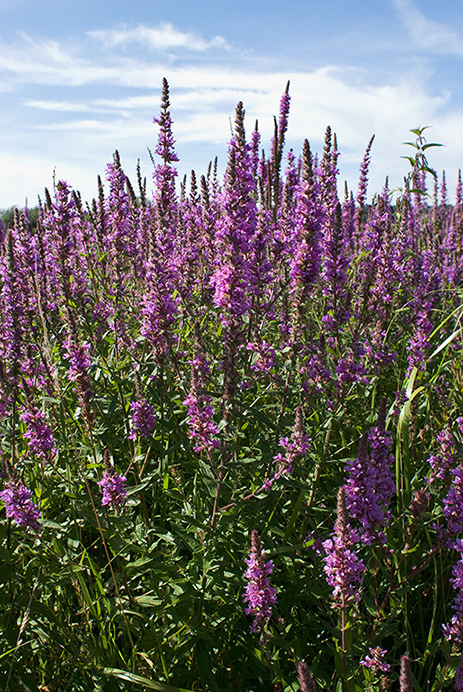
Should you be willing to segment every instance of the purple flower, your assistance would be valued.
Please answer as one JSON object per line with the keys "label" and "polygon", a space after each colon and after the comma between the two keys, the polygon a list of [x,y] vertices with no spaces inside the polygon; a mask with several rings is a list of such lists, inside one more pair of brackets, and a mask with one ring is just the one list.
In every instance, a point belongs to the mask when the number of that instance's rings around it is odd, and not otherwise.
{"label": "purple flower", "polygon": [[296,420],[293,432],[290,439],[286,437],[281,438],[278,445],[284,450],[284,454],[278,453],[272,460],[277,463],[277,469],[273,476],[265,481],[264,486],[264,490],[269,490],[272,486],[274,482],[284,475],[293,474],[293,462],[306,454],[309,448],[310,438],[304,433],[302,408],[299,406],[296,411]]}
{"label": "purple flower", "polygon": [[452,587],[457,593],[452,607],[454,614],[449,622],[443,626],[443,631],[447,640],[450,640],[460,646],[463,642],[463,540],[456,538],[455,547],[461,557],[452,569],[452,577],[450,580]]}
{"label": "purple flower", "polygon": [[[451,471],[453,478],[451,487],[444,500],[443,512],[447,522],[449,534],[452,536],[459,534],[463,531],[463,472],[460,467]],[[453,547],[453,544],[449,543],[449,547]]]}
{"label": "purple flower", "polygon": [[27,441],[29,452],[41,459],[47,459],[56,454],[55,444],[51,430],[46,421],[44,413],[35,406],[28,410],[24,410],[20,417],[26,426],[26,431],[23,436]]}
{"label": "purple flower", "polygon": [[[370,428],[369,434],[365,433],[360,443],[356,461],[349,461],[346,466],[346,506],[350,516],[359,521],[361,538],[364,543],[368,545],[378,539],[384,543],[386,539],[383,531],[390,514],[388,507],[391,499],[396,491],[395,483],[392,477],[391,469],[394,459],[390,451],[392,443],[391,434],[385,431],[385,412],[383,404],[379,417],[377,426]],[[368,445],[371,449],[368,456]]]}
{"label": "purple flower", "polygon": [[172,326],[176,319],[178,308],[177,299],[173,297],[169,287],[171,281],[169,273],[156,258],[146,263],[146,283],[141,302],[140,317],[140,334],[147,339],[154,349],[157,358],[161,360],[168,349],[173,346]]}
{"label": "purple flower", "polygon": [[251,370],[257,373],[267,374],[271,369],[276,367],[276,355],[275,350],[265,341],[260,342],[248,342],[245,349],[255,353],[251,366]]}
{"label": "purple flower", "polygon": [[428,339],[433,327],[433,323],[429,320],[427,310],[423,309],[418,311],[413,327],[413,333],[410,338],[408,347],[409,357],[409,363],[407,372],[408,377],[415,366],[419,370],[423,369],[429,343]]}
{"label": "purple flower", "polygon": [[390,665],[384,662],[383,659],[387,652],[388,651],[381,649],[379,646],[374,648],[369,648],[369,655],[366,655],[364,660],[360,661],[360,664],[368,668],[373,669],[374,672],[379,671],[386,673],[390,671]]}
{"label": "purple flower", "polygon": [[437,478],[443,481],[448,477],[449,470],[455,465],[457,458],[455,452],[455,438],[449,425],[446,428],[438,433],[436,437],[439,447],[439,451],[437,455],[431,455],[428,460],[432,470],[432,478]]}
{"label": "purple flower", "polygon": [[159,118],[154,118],[153,122],[159,125],[158,141],[155,152],[162,160],[161,164],[156,165],[153,176],[156,187],[154,202],[156,211],[157,230],[156,235],[156,244],[161,255],[165,260],[166,264],[170,266],[172,277],[176,274],[175,268],[172,264],[172,256],[175,250],[176,240],[176,220],[178,209],[178,202],[175,187],[175,179],[178,173],[176,168],[172,164],[179,160],[178,156],[175,151],[175,141],[172,131],[172,121],[170,113],[169,88],[168,81],[164,77],[162,90],[161,109]]}
{"label": "purple flower", "polygon": [[248,581],[243,598],[248,604],[245,610],[246,615],[252,615],[254,620],[250,627],[251,631],[255,632],[259,631],[263,634],[266,625],[271,615],[272,609],[272,605],[276,603],[277,599],[275,588],[270,585],[269,577],[273,570],[273,562],[269,561],[265,562],[264,552],[261,545],[258,530],[253,530],[252,532],[250,556],[245,560],[248,567],[244,575]]}
{"label": "purple flower", "polygon": [[325,554],[323,559],[327,582],[333,589],[334,602],[333,607],[346,602],[352,598],[357,602],[359,598],[359,586],[362,582],[362,576],[365,569],[364,564],[355,551],[354,546],[359,539],[358,534],[352,529],[347,520],[345,488],[341,486],[338,495],[337,519],[332,537],[322,543]]}
{"label": "purple flower", "polygon": [[230,142],[229,151],[229,159],[222,199],[222,212],[217,222],[215,241],[216,265],[211,281],[211,286],[214,290],[213,302],[220,310],[222,323],[228,324],[234,316],[238,317],[248,312],[251,302],[251,297],[255,292],[253,269],[251,257],[257,230],[257,208],[255,196],[255,182],[252,174],[251,145],[245,142],[243,103],[237,104],[235,123],[235,135]]}
{"label": "purple flower", "polygon": [[41,516],[41,512],[35,505],[32,500],[32,493],[26,486],[22,485],[18,482],[10,480],[6,483],[6,487],[0,494],[0,498],[5,504],[6,516],[13,519],[18,525],[29,526],[38,533],[43,528],[40,522]]}
{"label": "purple flower", "polygon": [[91,365],[91,360],[89,354],[90,348],[90,344],[85,341],[80,345],[76,343],[70,338],[65,342],[66,356],[70,362],[69,377],[71,380],[76,381],[80,380],[82,376],[87,377],[87,371]]}
{"label": "purple flower", "polygon": [[126,484],[126,477],[116,474],[114,470],[109,471],[105,470],[103,473],[103,478],[98,482],[102,495],[102,505],[104,506],[109,505],[111,509],[123,504],[127,495]]}
{"label": "purple flower", "polygon": [[454,680],[454,689],[458,692],[463,692],[463,660],[461,657],[459,663],[459,664],[456,670]]}
{"label": "purple flower", "polygon": [[316,692],[316,686],[314,680],[310,671],[306,663],[302,661],[299,661],[296,666],[300,685],[300,692]]}
{"label": "purple flower", "polygon": [[131,417],[131,427],[132,429],[128,437],[132,440],[136,440],[138,434],[139,435],[144,438],[149,437],[149,436],[154,428],[156,419],[153,406],[144,400],[140,399],[130,403]]}
{"label": "purple flower", "polygon": [[205,393],[205,386],[210,374],[209,364],[202,352],[199,337],[199,328],[195,327],[197,332],[194,358],[189,362],[192,368],[191,375],[190,392],[183,402],[183,406],[188,406],[188,423],[190,439],[195,440],[194,450],[198,453],[204,450],[209,452],[218,447],[220,443],[215,438],[219,431],[217,426],[213,419],[214,410],[211,396]]}
{"label": "purple flower", "polygon": [[313,160],[308,141],[304,141],[302,180],[298,196],[296,211],[296,217],[292,242],[294,253],[291,258],[290,264],[291,289],[301,299],[308,293],[317,280],[320,268],[321,256],[321,249],[320,245],[323,217],[323,213],[319,199],[319,185],[315,178],[313,170]]}

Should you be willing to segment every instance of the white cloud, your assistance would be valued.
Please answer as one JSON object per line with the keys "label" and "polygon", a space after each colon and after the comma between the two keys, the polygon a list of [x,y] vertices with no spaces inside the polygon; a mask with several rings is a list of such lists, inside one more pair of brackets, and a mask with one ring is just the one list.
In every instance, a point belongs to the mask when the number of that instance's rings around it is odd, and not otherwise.
{"label": "white cloud", "polygon": [[412,0],[392,0],[404,24],[412,39],[418,47],[423,49],[441,54],[448,54],[463,57],[463,39],[450,26],[428,19],[415,4]]}
{"label": "white cloud", "polygon": [[169,23],[163,22],[157,27],[140,25],[132,29],[125,27],[121,29],[99,30],[87,32],[89,36],[100,41],[107,47],[114,47],[131,43],[137,43],[153,50],[162,51],[178,48],[202,52],[215,48],[228,49],[228,44],[222,36],[216,36],[208,41],[194,33],[181,31]]}
{"label": "white cloud", "polygon": [[47,111],[62,112],[85,112],[93,109],[87,104],[62,101],[47,100],[37,100],[29,99],[23,101],[23,105]]}
{"label": "white cloud", "polygon": [[[432,138],[449,145],[449,134],[453,136],[451,153],[439,151],[442,167],[447,167],[450,179],[458,158],[463,159],[463,143],[459,135],[463,128],[463,109],[449,110],[449,93],[432,94],[428,86],[429,74],[419,66],[379,83],[375,68],[329,65],[320,68],[287,72],[262,59],[238,54],[228,61],[223,59],[222,45],[215,45],[169,26],[163,37],[153,35],[148,27],[116,32],[99,32],[97,37],[105,46],[96,52],[88,51],[88,46],[54,41],[35,41],[23,34],[19,43],[0,46],[0,76],[9,88],[21,89],[20,108],[36,109],[21,143],[19,134],[15,142],[32,154],[14,155],[6,149],[1,156],[3,177],[0,181],[0,207],[26,193],[34,179],[39,192],[49,182],[55,164],[65,170],[60,175],[81,190],[84,197],[95,194],[95,180],[116,147],[124,152],[126,162],[144,155],[147,146],[154,147],[157,131],[151,120],[159,111],[162,78],[166,76],[170,85],[174,136],[182,165],[203,172],[204,162],[218,154],[223,164],[226,159],[227,143],[236,103],[242,99],[246,112],[246,128],[250,133],[257,118],[265,150],[273,134],[273,115],[278,113],[279,100],[289,77],[292,100],[287,142],[299,153],[304,139],[308,137],[314,151],[321,151],[325,128],[329,124],[338,134],[341,173],[354,187],[365,148],[372,134],[377,133],[372,155],[370,190],[380,190],[386,173],[400,183],[407,165],[399,156],[408,152],[400,143],[409,138],[408,129],[419,125],[433,124]],[[117,48],[124,42],[152,41],[158,48],[201,51],[200,61],[189,55],[185,63],[172,63],[168,54],[149,58],[145,51],[124,53]],[[410,0],[393,0],[405,12],[417,10]],[[4,127],[8,127],[7,112],[4,108],[0,115]],[[97,98],[92,87],[99,85]]]}

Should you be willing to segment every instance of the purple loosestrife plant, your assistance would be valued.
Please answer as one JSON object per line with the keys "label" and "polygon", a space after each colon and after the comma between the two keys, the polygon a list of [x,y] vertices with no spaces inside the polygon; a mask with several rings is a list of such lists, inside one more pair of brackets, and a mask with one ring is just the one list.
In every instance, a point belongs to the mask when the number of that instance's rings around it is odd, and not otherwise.
{"label": "purple loosestrife plant", "polygon": [[461,652],[463,641],[463,540],[457,538],[454,544],[454,546],[459,555],[459,559],[452,569],[452,575],[450,582],[456,594],[452,607],[454,614],[449,622],[443,625],[443,632],[446,639],[453,643],[454,651],[460,651],[460,660],[455,674],[454,685],[457,691],[463,691],[463,658]]}
{"label": "purple loosestrife plant", "polygon": [[71,303],[84,301],[87,291],[87,284],[85,259],[86,255],[82,237],[81,221],[71,188],[66,181],[60,181],[56,184],[54,201],[48,195],[48,204],[41,220],[41,225],[43,229],[43,244],[48,307],[52,308],[61,303],[65,310],[69,311]]}
{"label": "purple loosestrife plant", "polygon": [[140,312],[140,334],[147,339],[152,348],[158,362],[162,362],[168,350],[173,348],[174,344],[173,326],[176,320],[178,312],[178,301],[173,295],[169,287],[170,280],[169,275],[162,263],[155,258],[146,263],[146,281],[145,288],[142,298]]}
{"label": "purple loosestrife plant", "polygon": [[446,639],[454,642],[459,647],[463,642],[463,540],[458,538],[455,540],[455,548],[458,552],[459,558],[457,562],[452,569],[452,576],[450,580],[453,589],[457,592],[452,607],[454,614],[449,622],[443,626],[443,629]]}
{"label": "purple loosestrife plant", "polygon": [[198,288],[202,289],[202,265],[204,254],[204,246],[208,246],[208,240],[205,236],[205,232],[203,228],[203,218],[199,194],[197,189],[196,174],[192,170],[191,175],[191,185],[190,194],[187,198],[180,201],[178,209],[178,224],[179,230],[176,257],[176,261],[178,273],[178,288],[183,300],[194,310],[197,302],[195,295]]}
{"label": "purple loosestrife plant", "polygon": [[41,532],[42,526],[41,521],[41,512],[32,499],[32,492],[18,481],[9,479],[6,483],[4,489],[0,494],[0,499],[5,503],[6,517],[13,519],[17,525],[29,527],[37,533]]}
{"label": "purple loosestrife plant", "polygon": [[363,666],[367,668],[372,669],[374,673],[378,672],[387,673],[390,671],[391,666],[383,660],[386,654],[387,654],[387,650],[381,649],[379,646],[374,648],[369,648],[369,654],[359,663]]}
{"label": "purple loosestrife plant", "polygon": [[127,496],[126,483],[126,477],[116,473],[114,466],[111,462],[108,450],[104,452],[104,466],[103,477],[98,483],[102,497],[102,506],[106,506],[111,509],[115,509],[123,505]]}
{"label": "purple loosestrife plant", "polygon": [[245,349],[252,352],[256,355],[252,358],[251,369],[254,373],[265,374],[276,367],[276,353],[274,348],[265,341],[255,341],[253,342],[248,342]]}
{"label": "purple loosestrife plant", "polygon": [[454,686],[455,692],[463,692],[463,654],[460,658],[457,668],[455,672],[454,682]]}
{"label": "purple loosestrife plant", "polygon": [[143,438],[146,438],[150,436],[155,426],[156,420],[155,414],[153,406],[143,399],[138,399],[130,403],[131,431],[129,435],[129,439],[136,440],[138,435]]}
{"label": "purple loosestrife plant", "polygon": [[215,239],[216,243],[216,266],[212,281],[214,292],[214,303],[220,310],[222,322],[227,326],[233,318],[240,317],[249,311],[251,298],[254,292],[254,288],[251,254],[257,228],[257,210],[255,196],[255,183],[252,173],[250,146],[245,139],[243,103],[237,105],[235,120],[235,134],[229,145],[229,160],[221,203],[222,213],[218,220]]}
{"label": "purple loosestrife plant", "polygon": [[439,450],[437,454],[432,454],[428,460],[432,470],[431,474],[431,478],[435,478],[443,481],[447,480],[452,468],[454,468],[457,462],[457,457],[455,447],[455,438],[450,426],[448,425],[436,435],[436,440],[439,446]]}
{"label": "purple loosestrife plant", "polygon": [[296,666],[297,668],[298,678],[300,686],[300,692],[316,692],[316,687],[315,682],[311,673],[307,665],[304,661],[299,661]]}
{"label": "purple loosestrife plant", "polygon": [[355,546],[359,539],[357,532],[353,529],[348,522],[346,506],[346,489],[342,486],[338,491],[337,517],[332,537],[326,540],[322,544],[325,555],[323,559],[327,583],[333,588],[333,607],[344,607],[351,599],[358,603],[360,596],[359,588],[363,581],[363,575],[365,568],[363,561],[358,556],[355,550]]}
{"label": "purple loosestrife plant", "polygon": [[280,101],[279,118],[274,120],[274,135],[272,139],[270,157],[270,163],[272,180],[273,202],[274,211],[278,208],[280,201],[281,194],[280,175],[280,170],[286,132],[288,125],[288,120],[291,98],[289,94],[289,81]]}
{"label": "purple loosestrife plant", "polygon": [[277,602],[276,589],[271,586],[269,578],[273,570],[273,561],[265,561],[265,556],[261,544],[258,530],[253,530],[251,537],[251,548],[249,557],[246,560],[247,568],[245,575],[248,582],[243,597],[244,601],[248,604],[245,610],[246,615],[252,615],[254,619],[250,627],[252,632],[259,632],[264,639],[266,627],[272,612],[272,605]]}
{"label": "purple loosestrife plant", "polygon": [[275,481],[285,475],[292,475],[294,462],[305,456],[310,447],[310,439],[304,432],[304,422],[303,418],[302,407],[298,406],[296,412],[296,419],[294,428],[290,439],[286,437],[281,438],[278,445],[282,448],[284,453],[279,452],[272,460],[277,464],[277,468],[273,476],[265,481],[263,488],[268,491],[271,488]]}
{"label": "purple loosestrife plant", "polygon": [[401,666],[399,682],[400,688],[399,692],[413,692],[413,687],[411,667],[411,661],[408,655],[403,655],[401,658]]}
{"label": "purple loosestrife plant", "polygon": [[319,275],[321,259],[321,239],[323,215],[319,197],[320,193],[319,184],[315,177],[313,169],[313,159],[308,141],[305,139],[302,162],[302,179],[297,201],[297,215],[294,233],[291,243],[296,249],[295,253],[290,262],[291,289],[294,294],[296,306],[301,306],[301,302],[313,289]]}
{"label": "purple loosestrife plant", "polygon": [[459,467],[450,471],[452,478],[451,486],[444,500],[443,513],[447,521],[447,527],[449,536],[448,547],[456,547],[451,537],[455,537],[463,532],[463,469]]}
{"label": "purple loosestrife plant", "polygon": [[349,264],[349,259],[343,248],[344,243],[342,223],[342,210],[341,205],[338,201],[335,208],[333,217],[326,226],[325,230],[323,268],[322,276],[323,288],[323,293],[325,297],[325,313],[323,320],[330,332],[337,332],[349,317],[349,311],[348,307],[349,293],[346,289],[347,271]]}
{"label": "purple loosestrife plant", "polygon": [[337,143],[336,134],[333,134],[330,126],[327,126],[325,133],[323,155],[320,164],[317,168],[316,174],[320,182],[320,192],[323,208],[324,217],[328,219],[332,217],[338,200],[337,189],[337,176],[339,172],[337,165],[339,154],[337,147]]}
{"label": "purple loosestrife plant", "polygon": [[383,530],[386,525],[390,515],[389,504],[396,491],[391,469],[394,462],[394,458],[390,450],[392,445],[391,434],[385,431],[385,403],[383,402],[376,426],[372,427],[361,439],[356,460],[348,462],[345,469],[346,506],[350,516],[359,522],[361,541],[368,545],[375,541],[386,542],[386,537]]}
{"label": "purple loosestrife plant", "polygon": [[52,458],[57,452],[52,432],[46,420],[44,413],[35,406],[24,409],[20,415],[20,419],[24,422],[26,429],[24,437],[27,441],[28,449],[29,453],[38,458],[44,460]]}
{"label": "purple loosestrife plant", "polygon": [[114,470],[108,471],[104,470],[102,479],[98,483],[102,496],[102,506],[108,506],[112,509],[116,508],[124,504],[127,495],[126,484],[126,477],[119,474],[116,474]]}
{"label": "purple loosestrife plant", "polygon": [[159,126],[158,141],[155,152],[161,159],[161,163],[156,165],[153,176],[156,187],[154,200],[156,225],[154,242],[157,254],[164,259],[168,272],[168,278],[173,281],[176,275],[175,261],[177,246],[177,225],[178,201],[175,186],[175,180],[178,174],[177,170],[173,164],[179,160],[178,156],[175,151],[175,141],[172,131],[172,121],[170,113],[169,88],[168,81],[164,77],[163,82],[160,116],[153,121]]}
{"label": "purple loosestrife plant", "polygon": [[209,378],[210,372],[209,365],[202,351],[199,340],[199,330],[197,326],[196,333],[195,357],[190,361],[191,371],[190,392],[182,404],[188,407],[188,418],[189,438],[195,441],[194,450],[198,453],[204,450],[210,452],[219,446],[219,442],[216,438],[219,429],[213,419],[214,410],[211,397],[205,391],[206,383]]}

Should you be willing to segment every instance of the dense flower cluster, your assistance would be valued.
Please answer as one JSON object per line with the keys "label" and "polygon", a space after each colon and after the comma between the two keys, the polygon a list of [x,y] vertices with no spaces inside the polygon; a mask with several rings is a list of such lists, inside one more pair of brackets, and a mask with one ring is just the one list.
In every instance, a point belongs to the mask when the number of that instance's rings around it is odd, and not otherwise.
{"label": "dense flower cluster", "polygon": [[129,435],[129,439],[135,440],[138,434],[139,435],[144,438],[148,437],[152,432],[155,426],[156,420],[155,414],[153,406],[143,399],[139,399],[130,403],[131,421],[131,431]]}
{"label": "dense flower cluster", "polygon": [[114,508],[123,505],[127,495],[126,484],[126,477],[111,471],[104,470],[102,479],[97,483],[99,484],[102,496],[102,505]]}
{"label": "dense flower cluster", "polygon": [[362,583],[365,566],[363,561],[358,555],[355,549],[355,545],[360,540],[357,533],[348,522],[346,507],[346,493],[345,488],[341,486],[338,496],[337,519],[332,537],[326,540],[322,544],[325,555],[323,559],[327,582],[333,589],[334,605],[342,604],[352,599],[358,601],[360,597],[359,587]]}
{"label": "dense flower cluster", "polygon": [[273,570],[273,561],[265,561],[265,556],[261,544],[258,531],[253,529],[252,534],[250,556],[246,559],[247,569],[244,575],[248,581],[245,592],[243,595],[244,602],[248,604],[244,612],[248,615],[252,615],[254,619],[250,627],[251,631],[254,632],[260,631],[262,635],[272,612],[272,605],[277,602],[276,590],[270,583],[269,578]]}
{"label": "dense flower cluster", "polygon": [[453,605],[454,614],[449,623],[445,624],[443,628],[446,638],[453,641],[458,645],[463,644],[463,539],[456,538],[455,545],[459,555],[459,559],[452,569],[452,576],[450,580],[452,587],[456,592],[456,596]]}
{"label": "dense flower cluster", "polygon": [[369,654],[359,663],[363,666],[374,670],[375,672],[378,671],[385,673],[389,672],[391,667],[388,663],[384,662],[384,657],[387,653],[387,650],[382,649],[378,646],[379,647],[371,648],[369,650]]}
{"label": "dense flower cluster", "polygon": [[46,420],[45,414],[35,406],[28,410],[24,410],[20,415],[21,420],[23,421],[26,427],[26,431],[23,436],[27,441],[29,453],[41,459],[46,459],[56,454],[56,448],[52,432]]}
{"label": "dense flower cluster", "polygon": [[205,450],[210,452],[219,446],[219,442],[217,438],[218,432],[218,428],[213,419],[214,409],[211,396],[205,392],[206,385],[210,372],[209,365],[203,355],[199,343],[196,343],[196,356],[190,361],[191,371],[190,392],[183,402],[183,405],[188,407],[188,419],[189,437],[195,442],[194,447],[196,453]]}
{"label": "dense flower cluster", "polygon": [[362,437],[356,461],[348,461],[345,471],[346,506],[350,516],[359,522],[361,539],[365,544],[369,544],[376,540],[385,543],[386,539],[383,529],[390,515],[389,504],[396,490],[392,474],[391,467],[394,462],[394,458],[390,451],[391,447],[391,434],[385,431],[384,414],[383,410],[377,425]]}
{"label": "dense flower cluster", "polygon": [[463,470],[459,468],[451,470],[452,483],[448,493],[444,499],[443,513],[447,521],[447,525],[450,536],[457,536],[463,532]]}
{"label": "dense flower cluster", "polygon": [[42,527],[41,520],[41,512],[32,499],[32,492],[25,486],[15,481],[8,481],[4,490],[0,492],[0,498],[5,504],[5,508],[7,517],[11,518],[19,525],[32,528],[37,533],[41,531]]}

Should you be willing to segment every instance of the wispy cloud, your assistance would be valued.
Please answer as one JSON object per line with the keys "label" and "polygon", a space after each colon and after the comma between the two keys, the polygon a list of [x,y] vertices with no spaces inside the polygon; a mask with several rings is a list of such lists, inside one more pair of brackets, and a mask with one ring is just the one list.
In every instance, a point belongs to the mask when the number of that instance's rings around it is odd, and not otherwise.
{"label": "wispy cloud", "polygon": [[39,100],[27,99],[23,101],[23,105],[47,111],[62,112],[86,112],[93,110],[90,105],[79,103],[75,103],[71,101]]}
{"label": "wispy cloud", "polygon": [[[319,152],[326,126],[330,125],[337,133],[342,154],[340,161],[342,176],[355,181],[365,146],[373,133],[377,134],[372,165],[372,187],[379,189],[384,181],[384,170],[401,180],[404,163],[400,158],[409,128],[429,123],[434,125],[433,138],[446,144],[444,125],[450,126],[454,133],[463,128],[463,108],[450,107],[451,97],[439,90],[433,94],[429,86],[428,75],[418,66],[414,72],[410,67],[399,77],[385,73],[379,78],[375,65],[343,66],[335,63],[314,69],[276,69],[273,60],[237,51],[231,57],[219,43],[196,37],[169,25],[170,41],[155,38],[159,45],[171,46],[152,55],[140,45],[153,28],[139,26],[126,36],[111,30],[91,37],[81,35],[72,42],[37,40],[23,34],[16,41],[0,46],[0,82],[11,90],[11,102],[21,115],[22,122],[8,111],[0,111],[0,124],[14,134],[8,145],[20,152],[34,151],[36,156],[56,163],[73,161],[77,178],[69,180],[87,196],[93,195],[94,179],[117,147],[135,161],[155,139],[157,131],[151,120],[158,113],[162,78],[166,76],[170,84],[174,135],[184,171],[203,168],[217,154],[226,160],[226,145],[230,135],[230,122],[237,102],[242,100],[245,106],[247,130],[251,131],[257,118],[265,148],[273,133],[273,114],[277,113],[279,100],[287,81],[291,79],[291,113],[287,142],[298,152],[305,137]],[[463,144],[456,136],[451,151],[463,157]],[[415,6],[407,0],[392,0],[405,11]],[[125,40],[134,42],[130,51],[119,49]],[[10,178],[0,193],[4,196],[13,184]],[[23,180],[18,178],[17,187],[22,190]],[[171,51],[180,59],[172,60]]]}
{"label": "wispy cloud", "polygon": [[456,32],[451,26],[429,19],[423,13],[412,0],[392,0],[392,1],[398,12],[401,19],[413,41],[416,46],[427,51],[431,51],[437,53],[463,57],[463,37]]}
{"label": "wispy cloud", "polygon": [[89,36],[100,41],[107,47],[113,47],[135,43],[157,51],[165,51],[175,48],[179,48],[201,52],[216,48],[229,49],[227,42],[222,36],[215,36],[211,39],[207,40],[195,33],[181,31],[169,23],[163,22],[155,27],[140,24],[134,28],[125,27],[121,29],[99,30],[87,32]]}

